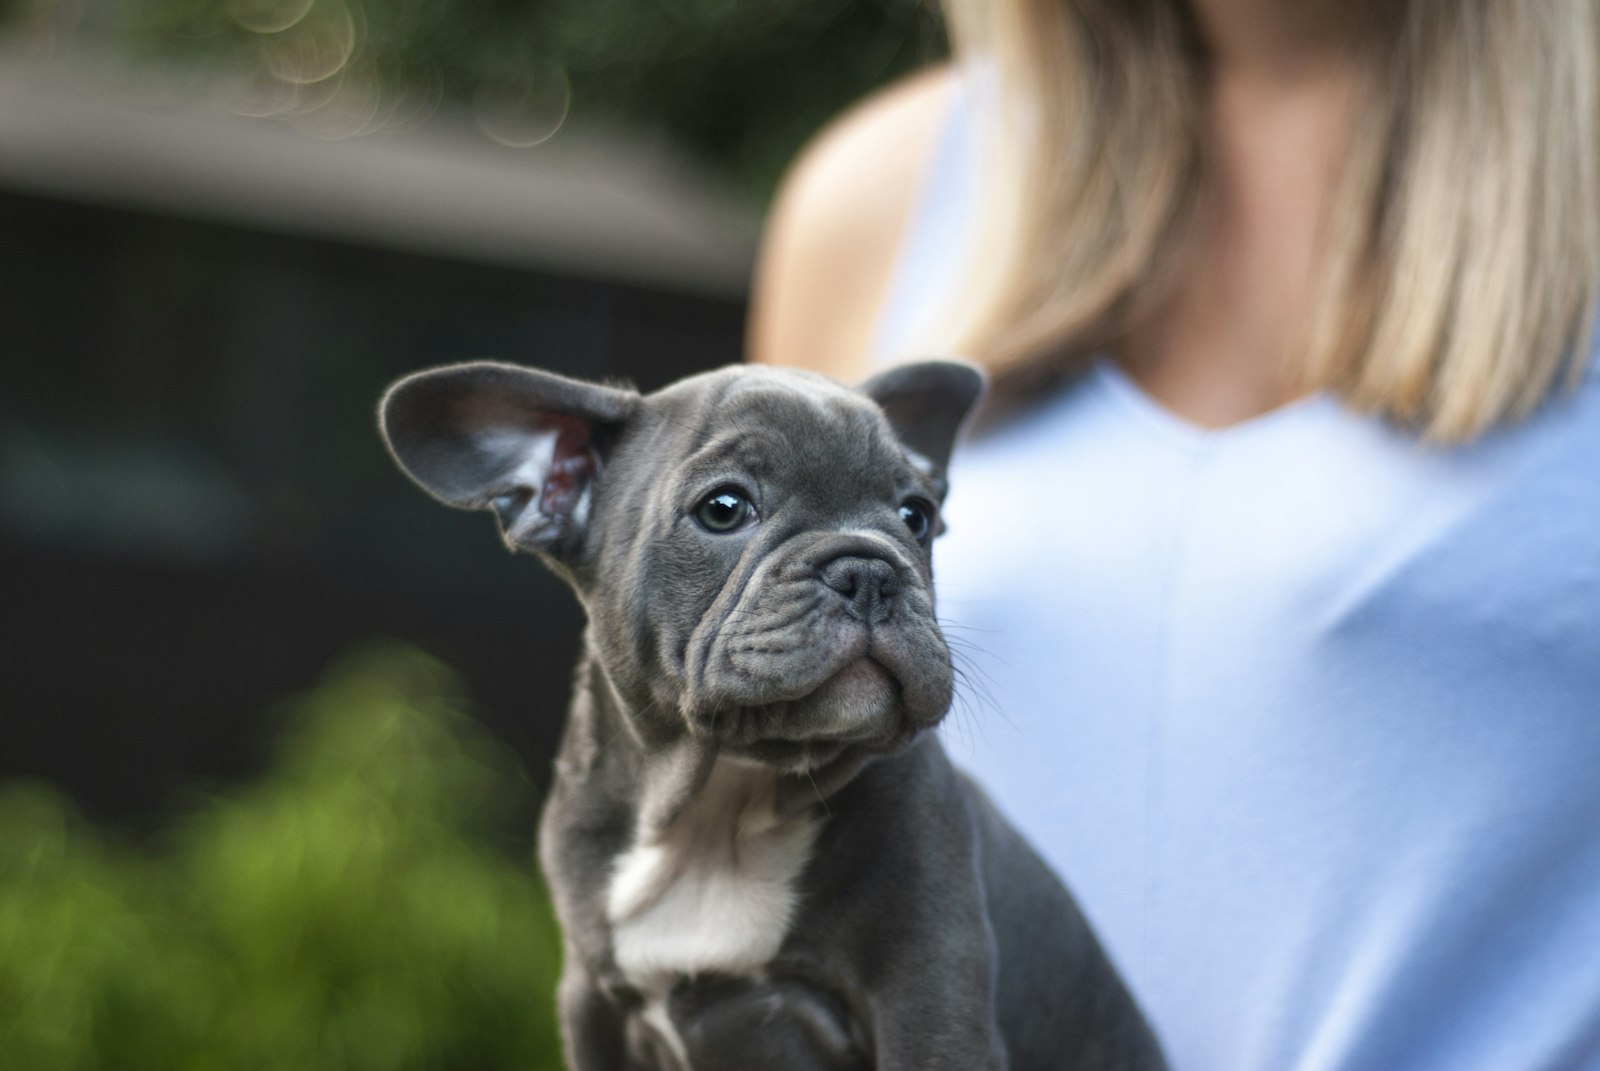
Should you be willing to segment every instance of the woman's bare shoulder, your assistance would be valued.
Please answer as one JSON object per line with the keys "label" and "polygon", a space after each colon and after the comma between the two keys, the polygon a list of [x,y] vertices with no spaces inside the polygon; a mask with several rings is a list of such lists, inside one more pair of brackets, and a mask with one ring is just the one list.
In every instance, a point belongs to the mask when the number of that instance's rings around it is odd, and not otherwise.
{"label": "woman's bare shoulder", "polygon": [[850,381],[862,377],[903,234],[933,145],[948,107],[953,76],[947,66],[939,66],[908,77],[874,94],[832,122],[804,150],[783,181],[766,225],[752,295],[748,341],[751,360],[808,367]]}

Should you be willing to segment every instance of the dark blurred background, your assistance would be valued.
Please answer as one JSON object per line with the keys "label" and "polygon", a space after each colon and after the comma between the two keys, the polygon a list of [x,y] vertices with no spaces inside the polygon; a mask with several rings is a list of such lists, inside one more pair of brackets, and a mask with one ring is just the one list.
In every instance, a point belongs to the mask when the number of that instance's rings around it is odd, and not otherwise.
{"label": "dark blurred background", "polygon": [[541,781],[561,720],[580,623],[573,599],[533,561],[505,553],[488,518],[439,509],[405,481],[381,452],[372,405],[389,379],[427,364],[484,356],[523,361],[581,375],[626,377],[647,388],[740,357],[745,294],[760,214],[784,163],[825,119],[873,87],[938,57],[945,46],[936,11],[920,0],[7,0],[0,2],[0,322],[0,779],[44,778],[96,817],[130,830],[155,830],[193,785],[222,790],[261,774],[278,728],[273,703],[308,686],[338,653],[375,636],[406,640],[456,669],[487,726]]}
{"label": "dark blurred background", "polygon": [[561,949],[532,859],[533,818],[562,719],[581,622],[573,598],[534,561],[504,551],[488,518],[443,510],[410,485],[381,451],[373,406],[388,381],[427,364],[490,356],[653,386],[741,356],[745,297],[760,215],[780,171],[806,137],[848,102],[943,51],[936,13],[912,0],[0,0],[0,958],[0,1066],[37,1071],[557,1068],[552,995]]}

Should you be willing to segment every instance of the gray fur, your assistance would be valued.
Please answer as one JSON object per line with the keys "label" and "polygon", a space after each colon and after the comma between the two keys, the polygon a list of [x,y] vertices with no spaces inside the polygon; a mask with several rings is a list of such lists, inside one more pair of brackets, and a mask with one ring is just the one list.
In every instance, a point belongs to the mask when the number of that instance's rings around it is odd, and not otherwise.
{"label": "gray fur", "polygon": [[[510,365],[478,363],[427,371],[398,382],[384,398],[379,422],[396,461],[429,492],[453,507],[493,509],[509,545],[537,553],[573,586],[589,615],[585,652],[541,830],[541,858],[568,944],[559,1005],[570,1065],[580,1071],[635,1071],[1160,1068],[1158,1047],[1067,892],[973,785],[954,771],[931,732],[951,704],[951,660],[934,616],[930,556],[899,511],[909,499],[940,503],[951,443],[983,386],[979,372],[956,362],[928,362],[892,370],[853,390],[804,372],[738,366],[690,378],[647,396]],[[771,955],[753,968],[670,977],[659,986],[619,967],[617,890],[631,850],[693,835],[735,855],[756,850],[741,832],[721,848],[695,808],[722,791],[783,836],[810,848]],[[710,532],[693,518],[698,502],[729,485],[749,491],[758,519],[735,532]]]}

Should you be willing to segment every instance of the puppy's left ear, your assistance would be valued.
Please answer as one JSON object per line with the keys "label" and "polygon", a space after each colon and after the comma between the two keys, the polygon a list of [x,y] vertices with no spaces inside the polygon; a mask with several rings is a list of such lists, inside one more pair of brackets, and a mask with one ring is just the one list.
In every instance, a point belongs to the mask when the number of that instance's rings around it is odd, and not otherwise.
{"label": "puppy's left ear", "polygon": [[902,443],[912,452],[927,462],[933,475],[942,482],[958,431],[983,393],[987,377],[976,365],[954,360],[932,360],[896,366],[863,382],[857,389],[879,404]]}
{"label": "puppy's left ear", "polygon": [[642,399],[637,391],[571,379],[541,370],[492,362],[473,362],[432,369],[403,378],[389,388],[379,405],[379,429],[395,461],[417,484],[445,504],[464,509],[490,509],[497,515],[507,545],[561,557],[573,548],[587,523],[594,485],[608,459],[611,445]]}

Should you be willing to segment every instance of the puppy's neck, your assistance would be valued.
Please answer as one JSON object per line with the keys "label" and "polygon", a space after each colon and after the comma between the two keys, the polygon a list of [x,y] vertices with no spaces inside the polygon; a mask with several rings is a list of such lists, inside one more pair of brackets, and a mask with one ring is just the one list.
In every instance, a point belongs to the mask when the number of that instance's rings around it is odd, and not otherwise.
{"label": "puppy's neck", "polygon": [[642,825],[634,844],[614,860],[605,900],[605,917],[611,928],[611,953],[619,973],[648,999],[661,1001],[677,978],[708,973],[744,975],[760,972],[783,946],[800,899],[800,878],[808,864],[821,821],[813,816],[779,817],[774,807],[778,774],[768,767],[724,757],[717,759],[703,786],[666,826],[652,831]]}
{"label": "puppy's neck", "polygon": [[713,743],[692,737],[686,730],[670,734],[655,727],[662,719],[646,722],[619,692],[592,650],[586,650],[578,668],[568,724],[556,764],[559,777],[624,805],[637,816],[637,827],[641,835],[653,835],[669,827],[706,783],[718,755]]}
{"label": "puppy's neck", "polygon": [[626,801],[637,817],[636,834],[641,841],[655,840],[679,820],[706,786],[719,762],[742,770],[746,781],[764,780],[771,785],[771,810],[780,818],[797,817],[813,809],[828,810],[828,800],[878,755],[851,748],[821,767],[800,772],[782,771],[758,762],[721,753],[716,742],[691,734],[687,728],[667,728],[667,719],[646,716],[617,689],[595,652],[589,648],[580,664],[567,734],[557,766],[564,776],[595,785]]}
{"label": "puppy's neck", "polygon": [[632,856],[639,856],[641,865],[623,865],[610,891],[609,912],[614,922],[634,916],[661,896],[662,891],[691,866],[732,872],[737,867],[740,846],[753,843],[783,824],[774,808],[777,772],[735,759],[722,758],[716,761],[704,782],[665,824],[655,824],[648,812],[641,812]]}
{"label": "puppy's neck", "polygon": [[808,814],[779,815],[777,804],[784,775],[768,765],[719,754],[715,745],[686,731],[665,739],[647,739],[644,733],[664,719],[641,720],[617,693],[591,652],[582,667],[559,771],[581,794],[601,793],[629,813],[632,829],[605,866],[597,905],[609,936],[607,954],[624,981],[658,1007],[676,978],[703,973],[746,974],[760,970],[781,948],[798,901],[798,882],[821,824]]}

